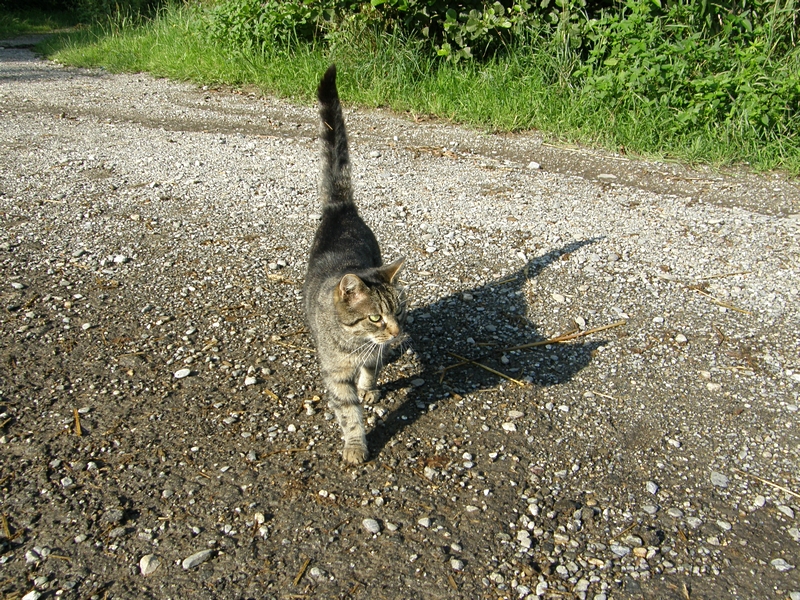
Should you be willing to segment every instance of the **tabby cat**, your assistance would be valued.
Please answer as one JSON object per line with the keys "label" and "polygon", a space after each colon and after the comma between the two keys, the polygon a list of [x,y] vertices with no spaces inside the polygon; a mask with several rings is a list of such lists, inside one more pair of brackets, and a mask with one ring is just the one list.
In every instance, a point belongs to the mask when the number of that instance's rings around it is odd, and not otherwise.
{"label": "tabby cat", "polygon": [[319,189],[322,203],[322,217],[311,248],[303,292],[307,322],[315,341],[323,381],[329,396],[329,403],[342,430],[344,445],[342,456],[345,464],[363,463],[368,457],[361,402],[378,400],[380,394],[376,382],[381,363],[390,348],[401,338],[405,314],[404,294],[397,280],[404,258],[383,266],[379,245],[374,234],[359,215],[353,200],[347,135],[336,83],[336,65],[331,65],[322,78],[317,91],[320,107],[322,151],[322,169]]}

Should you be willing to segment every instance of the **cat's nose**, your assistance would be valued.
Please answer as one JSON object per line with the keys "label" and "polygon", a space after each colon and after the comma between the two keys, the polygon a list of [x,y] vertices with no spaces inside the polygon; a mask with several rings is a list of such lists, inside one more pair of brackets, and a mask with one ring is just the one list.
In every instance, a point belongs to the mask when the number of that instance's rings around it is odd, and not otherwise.
{"label": "cat's nose", "polygon": [[392,337],[396,337],[399,334],[400,330],[399,326],[397,322],[393,320],[386,322],[386,330]]}

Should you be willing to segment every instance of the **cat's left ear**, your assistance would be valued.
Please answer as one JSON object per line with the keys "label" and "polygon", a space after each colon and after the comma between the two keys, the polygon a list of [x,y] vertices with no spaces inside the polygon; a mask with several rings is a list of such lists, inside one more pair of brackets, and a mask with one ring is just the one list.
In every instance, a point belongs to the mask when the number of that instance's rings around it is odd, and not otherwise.
{"label": "cat's left ear", "polygon": [[405,258],[401,256],[401,258],[387,265],[380,267],[379,271],[383,279],[388,283],[393,283],[405,262]]}

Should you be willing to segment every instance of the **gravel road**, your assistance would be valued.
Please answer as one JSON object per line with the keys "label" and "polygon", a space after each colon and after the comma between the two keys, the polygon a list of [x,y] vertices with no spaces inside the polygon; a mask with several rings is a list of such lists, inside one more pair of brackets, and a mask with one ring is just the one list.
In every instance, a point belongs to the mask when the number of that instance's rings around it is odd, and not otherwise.
{"label": "gravel road", "polygon": [[306,255],[317,221],[317,109],[252,94],[61,66],[38,59],[27,48],[0,43],[0,288],[0,590],[6,598],[236,598],[492,599],[543,598],[800,599],[800,244],[800,193],[797,182],[779,176],[716,172],[546,145],[535,135],[489,135],[433,121],[347,108],[358,202],[382,243],[386,260],[406,255],[413,343],[383,371],[384,399],[367,409],[371,461],[357,469],[342,466],[338,428],[327,411],[299,300]]}

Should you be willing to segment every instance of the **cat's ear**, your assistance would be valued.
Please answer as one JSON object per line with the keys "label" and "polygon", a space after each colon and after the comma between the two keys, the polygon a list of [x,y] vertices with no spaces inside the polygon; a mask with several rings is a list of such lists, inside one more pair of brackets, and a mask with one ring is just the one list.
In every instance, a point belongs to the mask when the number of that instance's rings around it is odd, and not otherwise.
{"label": "cat's ear", "polygon": [[346,274],[341,279],[339,283],[339,292],[341,297],[352,301],[364,294],[365,285],[359,277],[353,274]]}
{"label": "cat's ear", "polygon": [[383,279],[388,283],[392,283],[395,279],[400,271],[405,261],[405,257],[401,257],[401,258],[393,262],[388,265],[382,266],[379,271]]}

